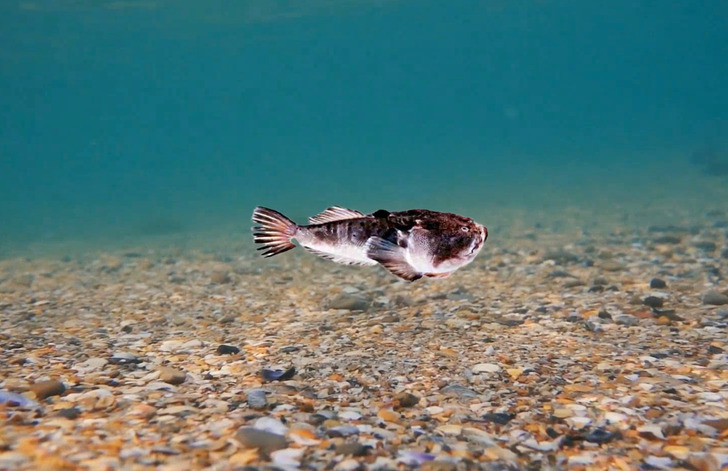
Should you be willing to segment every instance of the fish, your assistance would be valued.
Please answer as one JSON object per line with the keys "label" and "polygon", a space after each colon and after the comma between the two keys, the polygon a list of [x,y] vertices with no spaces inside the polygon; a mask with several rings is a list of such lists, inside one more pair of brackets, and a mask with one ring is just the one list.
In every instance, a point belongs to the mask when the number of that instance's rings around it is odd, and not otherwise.
{"label": "fish", "polygon": [[337,206],[330,207],[319,214],[308,219],[309,225],[299,225],[278,211],[259,206],[253,210],[252,220],[259,225],[252,228],[254,242],[261,245],[258,249],[264,257],[270,257],[284,253],[296,247],[294,240],[310,253],[339,264],[369,266],[380,265],[397,277],[411,282],[424,277],[433,278],[445,278],[458,269],[472,262],[481,250],[488,236],[487,228],[471,219],[456,214],[420,209],[392,212],[381,209],[369,214]]}

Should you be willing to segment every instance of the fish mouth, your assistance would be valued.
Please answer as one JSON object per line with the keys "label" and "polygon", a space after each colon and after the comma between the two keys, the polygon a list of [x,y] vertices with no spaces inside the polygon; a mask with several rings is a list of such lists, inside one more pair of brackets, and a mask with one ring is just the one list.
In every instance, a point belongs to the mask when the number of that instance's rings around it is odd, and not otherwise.
{"label": "fish mouth", "polygon": [[475,239],[473,243],[472,247],[468,254],[468,257],[474,256],[478,252],[485,242],[488,236],[487,229],[483,225],[477,224],[480,233],[480,237]]}

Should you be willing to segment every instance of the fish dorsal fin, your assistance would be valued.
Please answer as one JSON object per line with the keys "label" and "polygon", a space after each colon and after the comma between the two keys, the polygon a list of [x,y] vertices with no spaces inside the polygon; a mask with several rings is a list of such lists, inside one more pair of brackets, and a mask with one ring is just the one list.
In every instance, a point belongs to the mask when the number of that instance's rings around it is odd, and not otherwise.
{"label": "fish dorsal fin", "polygon": [[393,274],[403,279],[410,281],[414,281],[422,277],[422,274],[417,272],[405,259],[405,250],[397,245],[380,237],[374,236],[367,240],[366,246],[368,257],[378,262]]}
{"label": "fish dorsal fin", "polygon": [[364,217],[364,214],[358,211],[335,206],[328,208],[316,216],[309,218],[309,224],[321,224],[336,221],[350,219],[354,219]]}

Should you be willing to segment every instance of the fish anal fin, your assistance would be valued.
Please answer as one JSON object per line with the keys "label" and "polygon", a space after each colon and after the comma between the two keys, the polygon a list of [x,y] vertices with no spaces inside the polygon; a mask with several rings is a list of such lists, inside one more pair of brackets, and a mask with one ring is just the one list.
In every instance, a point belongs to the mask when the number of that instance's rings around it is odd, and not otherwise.
{"label": "fish anal fin", "polygon": [[442,273],[426,273],[425,276],[432,278],[445,278],[449,277],[452,273],[453,272],[446,272]]}
{"label": "fish anal fin", "polygon": [[422,273],[417,272],[406,260],[404,254],[404,249],[393,243],[385,239],[376,236],[370,238],[367,242],[367,256],[379,263],[393,274],[403,279],[410,281],[414,281],[422,277]]}
{"label": "fish anal fin", "polygon": [[321,224],[335,221],[360,218],[365,216],[364,214],[358,211],[335,206],[328,208],[317,215],[309,218],[309,224]]}

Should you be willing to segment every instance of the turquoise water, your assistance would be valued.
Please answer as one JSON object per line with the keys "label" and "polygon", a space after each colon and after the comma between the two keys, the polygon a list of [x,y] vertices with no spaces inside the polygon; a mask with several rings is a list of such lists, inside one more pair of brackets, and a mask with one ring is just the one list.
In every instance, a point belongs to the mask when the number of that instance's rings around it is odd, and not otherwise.
{"label": "turquoise water", "polygon": [[645,206],[645,200],[725,207],[719,196],[727,180],[704,169],[691,156],[702,148],[720,162],[728,158],[728,3],[723,0],[661,2],[651,1],[329,1],[144,1],[38,0],[0,2],[0,251],[42,242],[107,240],[211,230],[247,232],[251,209],[264,204],[301,219],[335,203],[367,211],[420,207],[465,213],[497,227],[503,214],[577,207],[604,211]]}

